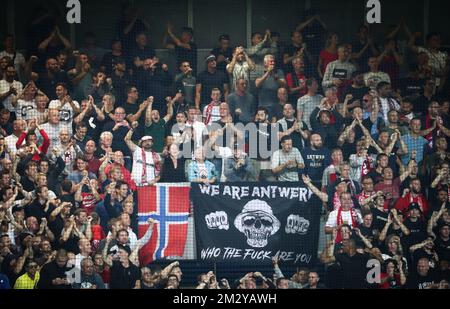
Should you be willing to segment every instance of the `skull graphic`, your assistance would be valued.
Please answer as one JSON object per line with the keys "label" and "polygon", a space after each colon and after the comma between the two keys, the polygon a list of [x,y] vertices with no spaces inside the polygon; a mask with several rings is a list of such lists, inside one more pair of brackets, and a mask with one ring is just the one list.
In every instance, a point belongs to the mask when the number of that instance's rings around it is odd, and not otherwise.
{"label": "skull graphic", "polygon": [[247,244],[252,247],[259,248],[265,247],[268,243],[268,240],[270,236],[275,234],[280,229],[280,222],[273,214],[271,207],[266,202],[259,200],[252,200],[245,205],[241,213],[234,219],[234,224],[237,229],[247,237]]}

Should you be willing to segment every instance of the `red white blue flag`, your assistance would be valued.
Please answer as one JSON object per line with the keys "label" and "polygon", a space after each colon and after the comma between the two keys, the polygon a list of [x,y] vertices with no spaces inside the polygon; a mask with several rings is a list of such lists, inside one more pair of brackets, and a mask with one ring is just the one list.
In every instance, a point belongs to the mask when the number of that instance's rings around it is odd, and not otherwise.
{"label": "red white blue flag", "polygon": [[190,185],[185,183],[163,183],[152,186],[138,187],[138,205],[139,227],[139,238],[143,237],[149,227],[147,221],[150,217],[156,221],[151,238],[139,251],[140,264],[144,266],[155,260],[171,256],[183,256],[187,236],[189,208],[189,199]]}

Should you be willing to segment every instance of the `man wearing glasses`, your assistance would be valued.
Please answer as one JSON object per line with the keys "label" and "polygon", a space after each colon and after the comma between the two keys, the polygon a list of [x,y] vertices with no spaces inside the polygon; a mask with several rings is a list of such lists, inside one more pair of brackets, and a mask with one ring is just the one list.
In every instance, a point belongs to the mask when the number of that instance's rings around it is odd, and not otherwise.
{"label": "man wearing glasses", "polygon": [[26,273],[19,277],[16,281],[14,287],[14,289],[35,289],[40,277],[38,263],[31,259],[26,262],[25,269],[26,269]]}

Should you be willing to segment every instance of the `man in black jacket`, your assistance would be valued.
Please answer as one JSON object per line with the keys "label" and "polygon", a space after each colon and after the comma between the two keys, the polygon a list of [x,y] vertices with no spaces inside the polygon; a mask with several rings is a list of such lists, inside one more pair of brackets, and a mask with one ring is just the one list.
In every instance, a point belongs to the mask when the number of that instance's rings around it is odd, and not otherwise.
{"label": "man in black jacket", "polygon": [[43,266],[42,270],[40,272],[40,279],[37,285],[38,289],[71,289],[71,285],[69,281],[70,273],[69,274],[70,269],[68,266],[68,259],[67,250],[61,249],[57,252],[55,260]]}

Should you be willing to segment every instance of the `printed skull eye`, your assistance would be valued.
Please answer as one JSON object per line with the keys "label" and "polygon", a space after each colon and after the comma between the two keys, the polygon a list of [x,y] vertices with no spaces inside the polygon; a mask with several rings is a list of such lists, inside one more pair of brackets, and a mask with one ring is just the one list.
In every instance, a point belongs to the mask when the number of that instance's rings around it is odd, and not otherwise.
{"label": "printed skull eye", "polygon": [[267,227],[268,226],[272,226],[273,223],[271,219],[269,218],[261,218],[260,220],[261,224]]}
{"label": "printed skull eye", "polygon": [[254,217],[248,217],[244,220],[244,224],[248,226],[254,225],[256,221],[256,218]]}

